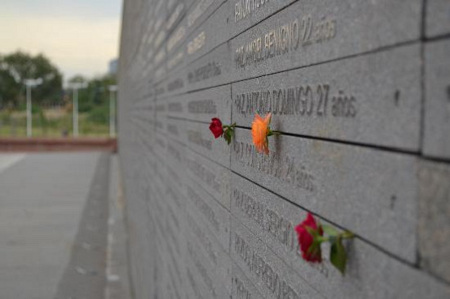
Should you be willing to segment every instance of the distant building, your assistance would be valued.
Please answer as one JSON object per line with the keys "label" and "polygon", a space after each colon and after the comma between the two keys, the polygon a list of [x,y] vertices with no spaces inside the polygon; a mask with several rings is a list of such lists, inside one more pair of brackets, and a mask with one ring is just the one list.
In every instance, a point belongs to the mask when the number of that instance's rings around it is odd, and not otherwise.
{"label": "distant building", "polygon": [[116,74],[117,73],[118,63],[118,59],[116,58],[117,59],[113,59],[109,61],[108,73],[112,75]]}

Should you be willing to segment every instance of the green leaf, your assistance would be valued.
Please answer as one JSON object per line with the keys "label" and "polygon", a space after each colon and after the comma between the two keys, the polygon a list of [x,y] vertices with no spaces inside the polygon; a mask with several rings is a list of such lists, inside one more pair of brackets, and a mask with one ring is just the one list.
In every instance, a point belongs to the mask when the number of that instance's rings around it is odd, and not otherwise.
{"label": "green leaf", "polygon": [[328,225],[322,225],[322,230],[323,228],[324,233],[330,236],[336,236],[340,233],[337,230],[332,227]]}
{"label": "green leaf", "polygon": [[330,254],[330,260],[333,265],[344,275],[345,273],[347,258],[346,252],[344,247],[342,243],[342,240],[339,236],[334,243],[332,243]]}
{"label": "green leaf", "polygon": [[231,141],[233,134],[233,129],[229,128],[228,128],[224,131],[224,135],[223,136],[225,140],[226,140],[228,145],[232,142]]}

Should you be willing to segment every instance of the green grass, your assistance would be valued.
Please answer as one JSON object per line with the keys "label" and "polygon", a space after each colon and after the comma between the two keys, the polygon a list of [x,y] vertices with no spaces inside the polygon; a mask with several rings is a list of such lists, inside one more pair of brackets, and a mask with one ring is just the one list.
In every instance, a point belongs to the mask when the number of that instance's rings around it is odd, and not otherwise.
{"label": "green grass", "polygon": [[[72,136],[73,129],[72,126],[72,113],[68,113],[64,112],[57,116],[49,118],[42,112],[39,111],[33,114],[32,131],[32,137],[59,137],[63,136],[63,130],[67,131],[68,135],[66,136]],[[16,112],[10,113],[4,112],[0,112],[0,137],[26,137],[26,126],[27,128],[26,114],[22,112]],[[79,136],[92,137],[105,137],[109,136],[109,123],[103,119],[100,120],[105,122],[101,123],[98,119],[91,117],[90,112],[79,114]]]}

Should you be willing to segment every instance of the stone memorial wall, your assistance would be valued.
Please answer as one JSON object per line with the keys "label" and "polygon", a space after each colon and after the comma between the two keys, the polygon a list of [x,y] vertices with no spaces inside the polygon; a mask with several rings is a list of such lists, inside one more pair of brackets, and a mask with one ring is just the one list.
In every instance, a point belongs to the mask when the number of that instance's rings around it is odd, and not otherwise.
{"label": "stone memorial wall", "polygon": [[[450,298],[450,1],[446,0],[296,0],[124,0],[119,72],[119,150],[127,212],[132,283],[136,298],[442,298]],[[355,238],[344,242],[348,258],[345,276],[332,266],[327,254],[331,249],[324,246],[322,263],[308,263],[302,258],[295,229],[310,211],[322,223],[355,233]],[[282,133],[270,138],[268,155],[257,152],[252,142],[251,125],[255,114],[272,113],[272,129]],[[224,124],[237,124],[230,146],[221,138],[215,140],[208,127],[213,117],[219,117]]]}

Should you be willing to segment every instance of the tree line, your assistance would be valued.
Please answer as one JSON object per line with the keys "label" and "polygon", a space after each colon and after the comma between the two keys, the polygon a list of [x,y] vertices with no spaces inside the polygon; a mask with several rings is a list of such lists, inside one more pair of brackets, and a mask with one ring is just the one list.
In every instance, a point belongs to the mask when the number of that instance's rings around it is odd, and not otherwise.
{"label": "tree line", "polygon": [[[17,109],[24,105],[26,100],[26,89],[25,80],[32,79],[42,78],[42,83],[32,90],[32,94],[33,104],[42,104],[59,103],[63,105],[71,101],[72,93],[70,89],[63,89],[63,75],[53,63],[43,54],[31,55],[22,51],[18,51],[13,53],[5,55],[0,55],[0,110],[8,107],[12,109]],[[87,112],[99,106],[105,105],[109,99],[108,86],[116,84],[116,80],[115,75],[106,74],[98,77],[89,79],[79,75],[75,76],[68,81],[71,82],[87,82],[87,87],[79,91],[79,105],[81,112]]]}

